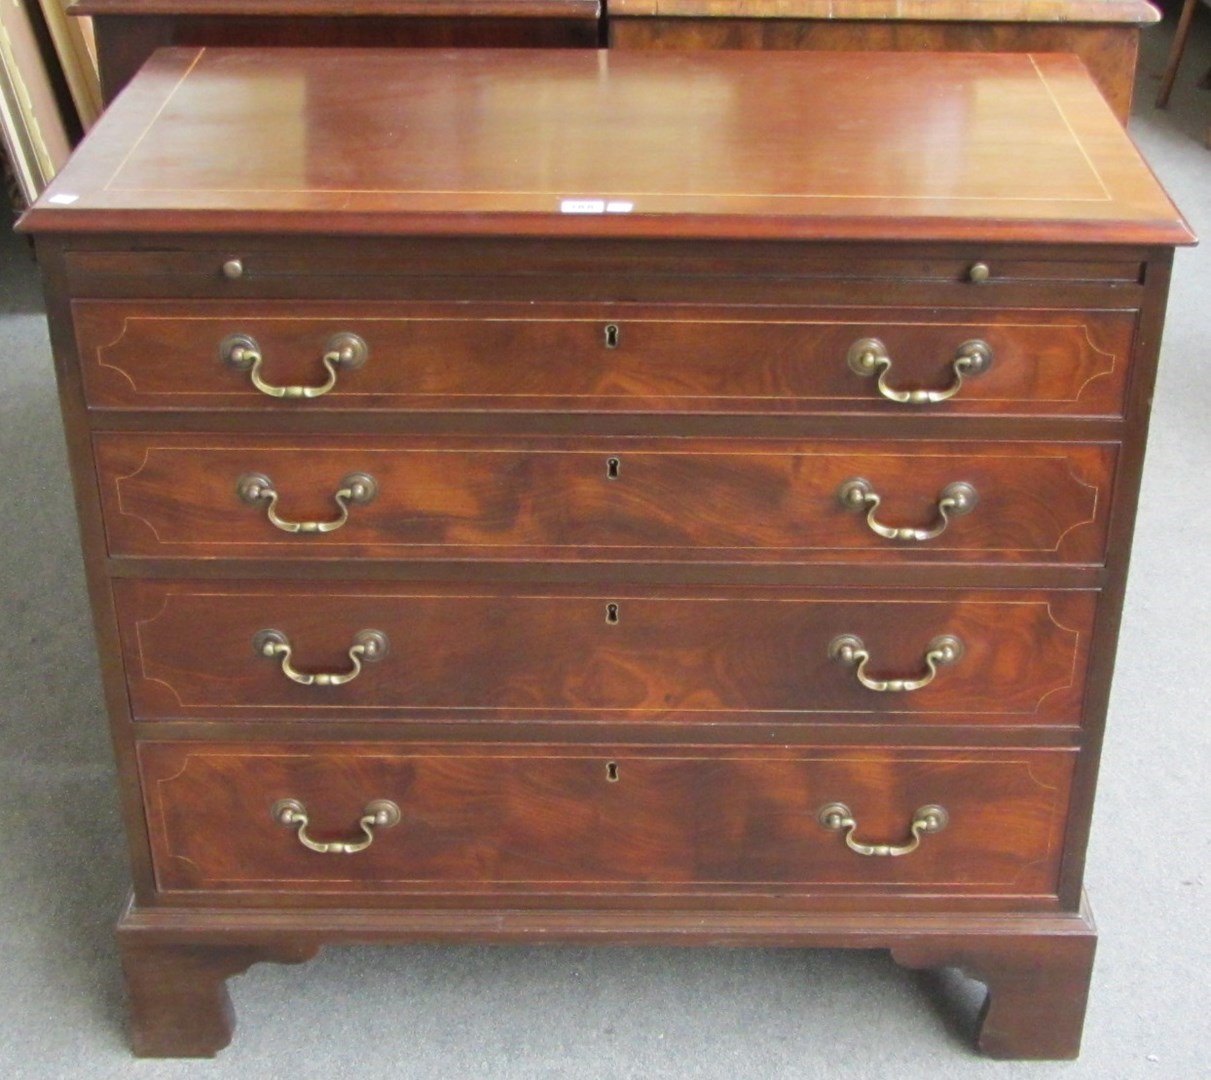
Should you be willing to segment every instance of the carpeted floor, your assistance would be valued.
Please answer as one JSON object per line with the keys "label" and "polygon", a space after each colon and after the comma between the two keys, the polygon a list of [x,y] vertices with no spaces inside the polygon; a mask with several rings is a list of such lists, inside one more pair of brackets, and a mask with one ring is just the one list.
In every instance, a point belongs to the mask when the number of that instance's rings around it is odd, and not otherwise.
{"label": "carpeted floor", "polygon": [[136,1062],[125,1048],[123,997],[110,928],[125,894],[126,871],[38,282],[23,241],[0,234],[0,779],[0,1076],[18,1078],[470,1078],[853,1078],[898,1080],[999,1077],[1189,1080],[1211,1077],[1211,941],[1208,900],[1211,709],[1211,468],[1211,152],[1202,145],[1211,96],[1193,83],[1211,64],[1211,12],[1203,12],[1168,114],[1151,109],[1171,26],[1146,35],[1134,134],[1173,196],[1208,243],[1178,256],[1087,880],[1102,935],[1081,1061],[1061,1064],[994,1063],[975,1057],[967,1047],[971,1021],[954,1020],[953,998],[973,1009],[980,988],[949,976],[922,976],[899,970],[883,954],[741,950],[474,948],[330,949],[305,967],[260,966],[230,983],[240,1021],[234,1045],[213,1062]]}

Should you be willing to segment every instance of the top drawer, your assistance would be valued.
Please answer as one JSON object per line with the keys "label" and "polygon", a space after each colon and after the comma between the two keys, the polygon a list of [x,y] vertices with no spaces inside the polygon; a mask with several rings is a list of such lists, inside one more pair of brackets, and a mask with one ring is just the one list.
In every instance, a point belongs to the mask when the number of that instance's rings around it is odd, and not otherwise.
{"label": "top drawer", "polygon": [[1117,310],[962,310],[846,308],[692,307],[683,305],[459,303],[76,301],[73,308],[86,394],[92,408],[156,410],[469,410],[715,413],[733,412],[1120,416],[1137,313]]}

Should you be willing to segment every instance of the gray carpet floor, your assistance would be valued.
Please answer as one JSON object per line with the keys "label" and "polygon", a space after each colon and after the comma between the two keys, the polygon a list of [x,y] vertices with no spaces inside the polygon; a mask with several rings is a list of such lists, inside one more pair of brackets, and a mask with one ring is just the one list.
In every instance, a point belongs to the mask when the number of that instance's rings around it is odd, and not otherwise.
{"label": "gray carpet floor", "polygon": [[443,947],[330,949],[302,968],[261,965],[230,983],[239,1021],[234,1044],[213,1062],[136,1061],[125,1048],[123,995],[111,930],[126,890],[126,871],[37,275],[22,241],[0,233],[0,802],[0,1076],[10,1078],[465,1078],[892,1078],[1021,1077],[1177,1080],[1211,1077],[1208,782],[1211,721],[1211,331],[1211,153],[1201,142],[1211,115],[1211,94],[1193,83],[1211,64],[1211,12],[1203,11],[1168,113],[1151,108],[1171,26],[1146,34],[1133,134],[1206,244],[1178,255],[1087,878],[1101,936],[1082,1057],[1077,1063],[994,1063],[967,1049],[981,988],[951,975],[925,976],[897,969],[884,954],[797,951]]}

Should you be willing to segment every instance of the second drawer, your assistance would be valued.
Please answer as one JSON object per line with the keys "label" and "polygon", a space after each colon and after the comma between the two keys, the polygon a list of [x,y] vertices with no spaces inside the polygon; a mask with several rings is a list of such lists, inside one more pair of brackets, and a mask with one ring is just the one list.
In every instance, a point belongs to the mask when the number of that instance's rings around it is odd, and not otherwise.
{"label": "second drawer", "polygon": [[1115,444],[815,441],[477,439],[312,437],[308,439],[160,434],[100,434],[96,446],[110,553],[119,556],[259,558],[437,558],[684,561],[690,559],[762,562],[866,561],[977,561],[1096,564],[1103,559]]}
{"label": "second drawer", "polygon": [[574,587],[528,591],[488,586],[330,585],[117,580],[115,591],[135,719],[169,718],[331,720],[374,719],[641,721],[772,723],[860,720],[909,723],[1076,724],[1079,720],[1096,592],[933,590],[623,588],[607,594]]}

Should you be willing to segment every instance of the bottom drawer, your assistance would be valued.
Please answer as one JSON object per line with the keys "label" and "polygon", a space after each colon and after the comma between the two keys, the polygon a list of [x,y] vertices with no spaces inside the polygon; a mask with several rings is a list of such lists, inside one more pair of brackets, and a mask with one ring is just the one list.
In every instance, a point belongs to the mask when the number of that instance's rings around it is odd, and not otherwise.
{"label": "bottom drawer", "polygon": [[[520,746],[396,746],[385,744],[146,743],[138,748],[156,880],[160,892],[279,893],[381,897],[412,904],[553,897],[581,907],[605,896],[779,898],[779,903],[802,904],[809,893],[932,893],[1038,897],[1054,895],[1075,753],[1052,750],[989,751],[693,749]],[[361,824],[374,800],[388,800],[399,810],[385,824]],[[821,809],[836,802],[848,806],[850,827],[841,809],[823,823]],[[896,856],[877,852],[878,846],[915,849]]]}

